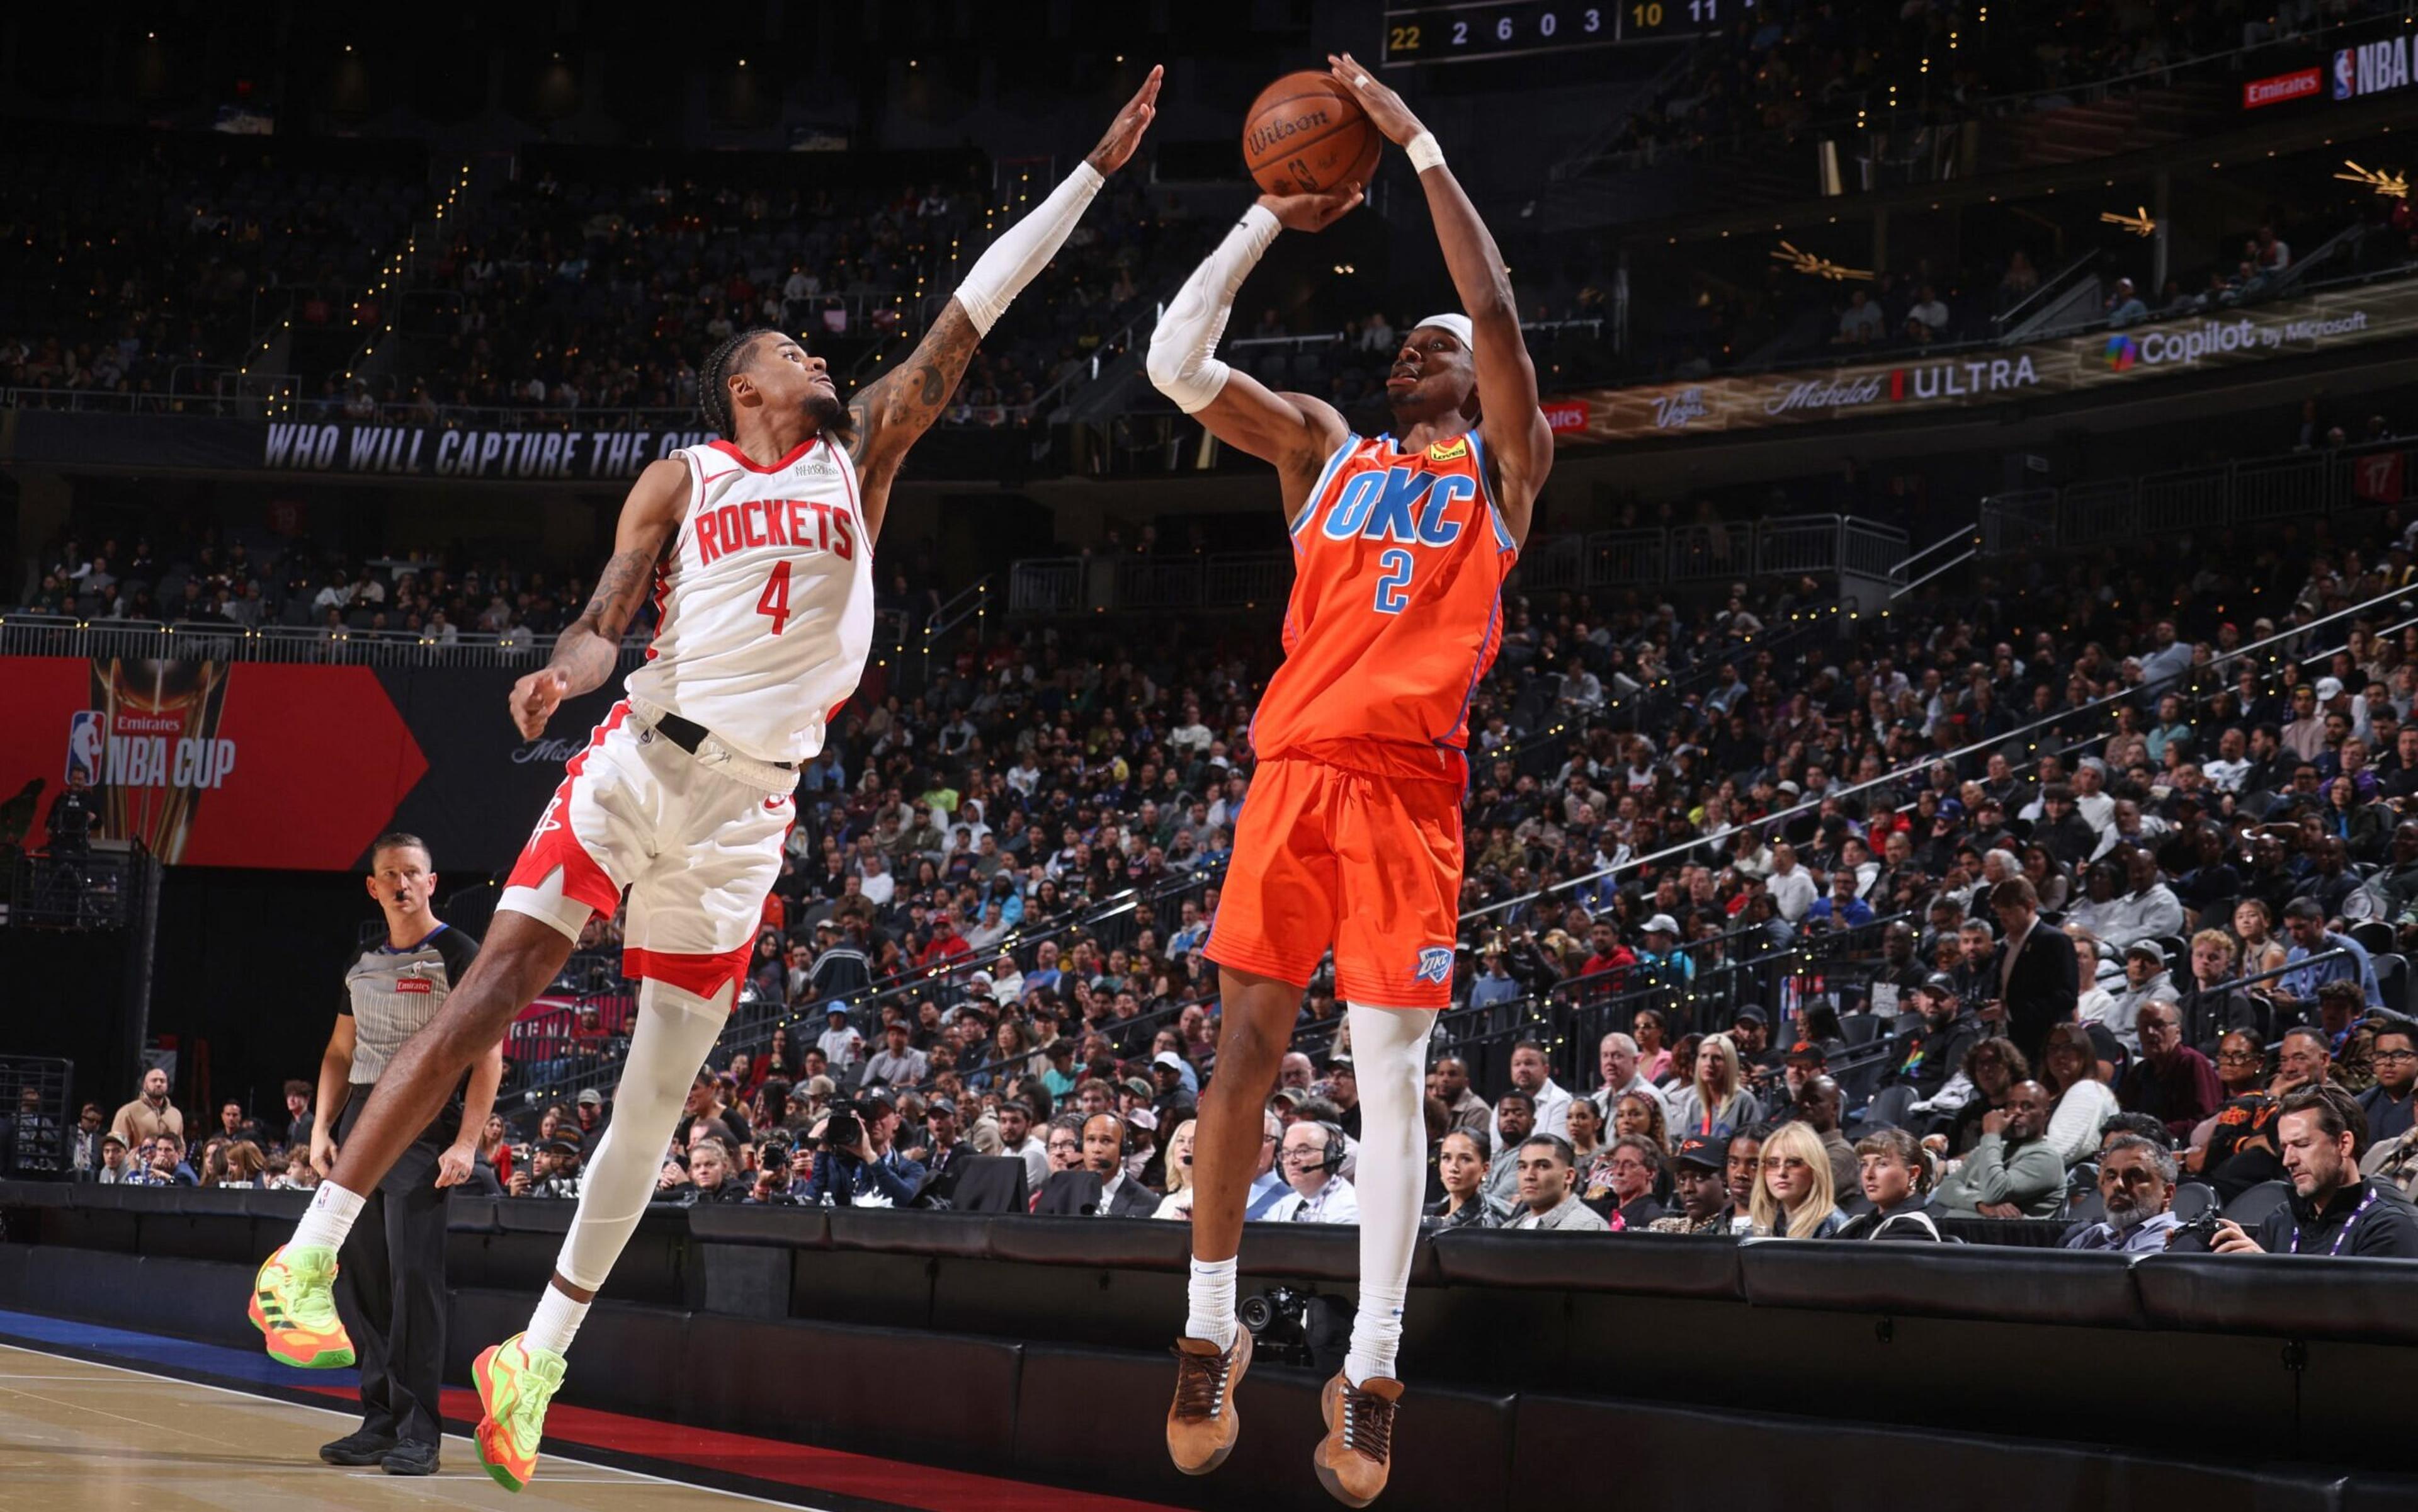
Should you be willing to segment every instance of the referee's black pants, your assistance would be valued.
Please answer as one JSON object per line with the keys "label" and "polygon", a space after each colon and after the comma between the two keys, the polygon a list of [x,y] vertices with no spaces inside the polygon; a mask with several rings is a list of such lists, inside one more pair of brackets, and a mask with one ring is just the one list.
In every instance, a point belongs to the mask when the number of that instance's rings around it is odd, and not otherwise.
{"label": "referee's black pants", "polygon": [[[458,1104],[409,1145],[376,1188],[364,1195],[362,1209],[340,1251],[336,1292],[339,1309],[356,1347],[364,1431],[407,1443],[437,1445],[442,1432],[439,1395],[448,1296],[444,1267],[447,1193],[435,1187],[440,1155],[460,1125]],[[335,1140],[341,1149],[369,1098],[370,1088],[356,1086],[339,1122]]]}

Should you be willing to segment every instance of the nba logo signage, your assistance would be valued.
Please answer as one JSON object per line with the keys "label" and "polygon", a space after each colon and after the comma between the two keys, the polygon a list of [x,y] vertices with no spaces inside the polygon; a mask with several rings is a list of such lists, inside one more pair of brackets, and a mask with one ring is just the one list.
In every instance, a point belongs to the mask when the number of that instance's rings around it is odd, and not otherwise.
{"label": "nba logo signage", "polygon": [[65,783],[71,790],[99,787],[103,781],[103,762],[107,738],[107,718],[102,712],[88,710],[72,712],[67,746]]}
{"label": "nba logo signage", "polygon": [[2339,101],[2409,87],[2411,79],[2410,35],[2405,34],[2335,52],[2331,73],[2334,98]]}

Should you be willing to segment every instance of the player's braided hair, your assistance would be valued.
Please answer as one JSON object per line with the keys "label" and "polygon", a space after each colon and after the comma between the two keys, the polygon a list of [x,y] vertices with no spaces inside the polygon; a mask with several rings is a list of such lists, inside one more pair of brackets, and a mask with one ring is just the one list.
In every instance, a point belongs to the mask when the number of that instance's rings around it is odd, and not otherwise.
{"label": "player's braided hair", "polygon": [[783,334],[768,328],[758,328],[737,332],[715,347],[701,367],[698,379],[698,399],[703,420],[717,435],[733,441],[734,420],[727,381],[734,362],[758,337]]}

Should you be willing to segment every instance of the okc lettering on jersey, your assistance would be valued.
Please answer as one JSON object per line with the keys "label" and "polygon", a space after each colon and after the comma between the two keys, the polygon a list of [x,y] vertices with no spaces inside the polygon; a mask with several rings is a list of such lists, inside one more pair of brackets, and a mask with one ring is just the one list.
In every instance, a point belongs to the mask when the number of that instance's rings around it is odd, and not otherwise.
{"label": "okc lettering on jersey", "polygon": [[1463,525],[1447,517],[1455,506],[1477,496],[1477,480],[1463,473],[1439,475],[1410,467],[1393,466],[1381,472],[1372,469],[1350,477],[1320,524],[1321,533],[1330,540],[1344,541],[1354,537],[1441,547],[1457,541]]}
{"label": "okc lettering on jersey", "polygon": [[801,548],[832,552],[843,559],[852,559],[855,551],[854,520],[846,507],[821,500],[750,499],[699,512],[694,526],[701,567],[737,550],[766,547]]}

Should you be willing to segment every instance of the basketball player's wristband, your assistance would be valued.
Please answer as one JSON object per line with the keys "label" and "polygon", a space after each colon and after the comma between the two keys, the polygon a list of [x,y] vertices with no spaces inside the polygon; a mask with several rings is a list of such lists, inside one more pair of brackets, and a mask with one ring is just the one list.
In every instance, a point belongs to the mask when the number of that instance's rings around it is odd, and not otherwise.
{"label": "basketball player's wristband", "polygon": [[1440,146],[1431,132],[1423,130],[1403,146],[1405,155],[1416,170],[1420,173],[1444,164],[1445,159]]}
{"label": "basketball player's wristband", "polygon": [[1232,375],[1229,367],[1213,355],[1231,314],[1232,302],[1243,282],[1282,228],[1274,213],[1254,203],[1209,257],[1194,270],[1161,318],[1152,337],[1145,368],[1154,385],[1187,414],[1196,413],[1216,400]]}
{"label": "basketball player's wristband", "polygon": [[980,256],[955,294],[979,333],[986,336],[1018,294],[1048,263],[1067,238],[1105,179],[1087,160],[1082,162],[1033,211],[1010,226]]}

